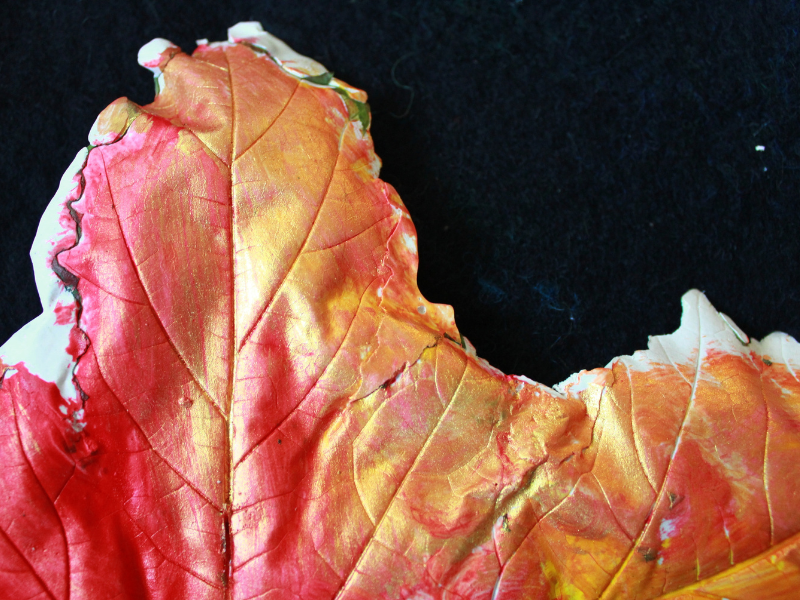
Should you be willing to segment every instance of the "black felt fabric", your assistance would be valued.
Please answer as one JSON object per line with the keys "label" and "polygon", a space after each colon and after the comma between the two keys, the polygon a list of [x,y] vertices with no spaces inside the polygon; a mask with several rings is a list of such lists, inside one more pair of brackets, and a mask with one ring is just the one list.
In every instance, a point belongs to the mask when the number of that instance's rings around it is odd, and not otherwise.
{"label": "black felt fabric", "polygon": [[191,53],[196,38],[226,39],[226,28],[241,20],[260,20],[266,29],[370,94],[375,145],[384,163],[383,178],[397,188],[419,228],[420,288],[430,300],[454,305],[459,327],[484,357],[503,370],[553,384],[577,370],[605,365],[612,357],[646,347],[648,334],[669,333],[679,325],[681,295],[693,286],[705,291],[712,303],[756,338],[778,329],[800,336],[799,240],[800,146],[800,6],[792,0],[679,2],[667,0],[390,2],[385,0],[302,2],[291,0],[227,2],[59,1],[2,4],[0,108],[3,138],[0,153],[0,342],[41,311],[27,254],[41,214],[100,110],[120,95],[145,105],[153,96],[152,76],[135,62],[139,47],[154,37],[166,37]]}

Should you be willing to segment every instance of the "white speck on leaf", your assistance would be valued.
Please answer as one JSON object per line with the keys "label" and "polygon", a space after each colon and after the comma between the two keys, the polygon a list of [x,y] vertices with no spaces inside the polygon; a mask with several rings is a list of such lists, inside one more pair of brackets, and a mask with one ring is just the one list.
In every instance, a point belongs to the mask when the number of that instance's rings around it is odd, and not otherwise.
{"label": "white speck on leaf", "polygon": [[403,242],[410,252],[415,253],[417,252],[417,246],[415,237],[405,233],[403,233]]}
{"label": "white speck on leaf", "polygon": [[659,532],[661,540],[663,541],[671,537],[677,530],[675,523],[675,519],[664,519],[661,523],[659,527]]}

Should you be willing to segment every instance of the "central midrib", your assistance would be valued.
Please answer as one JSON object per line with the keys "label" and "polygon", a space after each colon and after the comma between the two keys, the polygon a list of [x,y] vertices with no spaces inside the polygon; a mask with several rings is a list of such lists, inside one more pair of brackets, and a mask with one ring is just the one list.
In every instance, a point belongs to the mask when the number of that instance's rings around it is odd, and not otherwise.
{"label": "central midrib", "polygon": [[234,234],[236,223],[236,204],[234,200],[235,188],[233,184],[234,150],[234,143],[236,139],[236,127],[234,90],[231,65],[226,50],[223,50],[228,67],[228,79],[230,90],[231,117],[230,156],[230,198],[231,204],[229,230],[230,240],[230,265],[231,273],[230,280],[231,284],[230,297],[231,306],[229,358],[226,414],[227,436],[227,465],[225,502],[223,506],[223,543],[225,567],[223,579],[226,590],[226,598],[231,598],[232,559],[233,555],[231,530],[233,479],[233,439],[234,431],[232,415],[234,385],[238,361],[238,354],[236,350],[236,253],[236,238]]}
{"label": "central midrib", "polygon": [[[261,141],[272,127],[284,114],[302,83],[301,79],[287,72],[285,76],[295,79],[297,84],[284,105],[262,133],[241,152],[237,155],[235,145],[237,133],[236,105],[233,78],[233,72],[226,48],[224,53],[228,67],[228,83],[230,90],[230,103],[231,117],[229,161],[231,180],[230,196],[231,208],[229,221],[231,285],[230,293],[231,303],[230,336],[227,396],[227,413],[225,417],[227,428],[227,466],[225,500],[223,504],[223,541],[225,568],[223,576],[226,600],[232,599],[231,580],[233,576],[233,545],[231,521],[233,514],[233,477],[236,466],[233,455],[234,439],[234,422],[232,417],[235,385],[237,378],[239,355],[261,322],[269,311],[300,256],[304,253],[320,215],[335,175],[338,156],[334,162],[314,216],[303,241],[281,280],[242,338],[241,343],[237,343],[236,284],[236,258],[237,252],[235,231],[237,226],[237,216],[235,196],[237,192],[233,179],[234,166],[239,159]],[[347,130],[349,121],[344,122],[338,146],[341,153],[342,138]]]}

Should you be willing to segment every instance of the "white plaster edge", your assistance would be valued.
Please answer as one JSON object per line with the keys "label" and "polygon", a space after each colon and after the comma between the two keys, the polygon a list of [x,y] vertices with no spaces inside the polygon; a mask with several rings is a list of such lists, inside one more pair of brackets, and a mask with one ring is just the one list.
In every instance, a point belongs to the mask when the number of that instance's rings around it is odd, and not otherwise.
{"label": "white plaster edge", "polygon": [[160,68],[161,56],[164,51],[170,48],[179,49],[177,45],[170,41],[162,38],[155,38],[140,48],[137,56],[137,60],[139,64],[153,73],[156,84],[157,96],[164,88],[165,82],[163,73]]}
{"label": "white plaster edge", "polygon": [[[624,361],[629,368],[640,371],[648,371],[654,363],[695,366],[699,352],[706,353],[712,349],[731,354],[747,355],[751,353],[786,365],[796,377],[800,372],[800,344],[788,334],[777,332],[770,334],[761,341],[751,339],[726,315],[717,311],[701,291],[694,289],[683,294],[681,324],[674,333],[649,337],[648,349],[614,358],[605,366],[608,370],[618,361]],[[582,371],[574,374],[552,387],[560,396],[577,395],[603,375],[598,369],[591,371]]]}
{"label": "white plaster edge", "polygon": [[800,382],[800,344],[791,336],[782,332],[773,332],[759,342],[754,342],[758,353],[762,356],[774,362],[785,364],[787,368],[795,379]]}
{"label": "white plaster edge", "polygon": [[228,41],[233,44],[242,41],[248,41],[266,50],[283,68],[301,75],[316,76],[329,72],[325,67],[316,61],[300,54],[295,51],[284,42],[271,34],[265,32],[260,22],[251,21],[249,22],[241,22],[228,29]]}
{"label": "white plaster edge", "polygon": [[170,41],[162,38],[155,38],[140,48],[138,52],[137,59],[139,64],[152,72],[156,77],[162,73],[159,67],[161,60],[161,56],[163,52],[170,48],[179,49],[176,45]]}
{"label": "white plaster edge", "polygon": [[[247,42],[265,51],[288,74],[303,79],[324,74],[330,72],[322,64],[295,51],[283,41],[264,30],[260,22],[259,21],[240,22],[228,29],[228,41],[220,42],[211,42],[206,38],[196,40],[196,46],[214,48],[233,46],[241,42]],[[180,49],[173,42],[162,38],[155,38],[140,48],[137,58],[139,64],[152,72],[156,83],[157,96],[165,87],[165,77],[159,66],[163,52],[170,48]],[[351,96],[361,91],[333,78],[328,84],[307,83],[342,90]],[[377,171],[381,166],[378,158],[376,165],[374,160],[372,168]],[[359,124],[355,121],[354,126],[359,134]],[[343,107],[347,110],[346,101],[342,99]]]}
{"label": "white plaster edge", "polygon": [[[58,190],[48,205],[40,221],[30,254],[33,265],[35,281],[43,309],[43,313],[24,326],[0,347],[0,360],[7,365],[12,366],[23,363],[29,372],[47,382],[55,383],[64,399],[79,403],[79,397],[72,378],[75,361],[66,350],[70,343],[70,333],[76,323],[75,300],[51,268],[50,260],[53,247],[66,236],[75,235],[72,231],[66,229],[61,225],[60,218],[66,209],[65,203],[80,182],[76,176],[81,172],[88,155],[88,148],[83,148],[78,153],[62,177]],[[56,307],[72,307],[72,315],[68,323],[58,324]],[[11,378],[18,372],[13,369],[6,372],[5,378]]]}

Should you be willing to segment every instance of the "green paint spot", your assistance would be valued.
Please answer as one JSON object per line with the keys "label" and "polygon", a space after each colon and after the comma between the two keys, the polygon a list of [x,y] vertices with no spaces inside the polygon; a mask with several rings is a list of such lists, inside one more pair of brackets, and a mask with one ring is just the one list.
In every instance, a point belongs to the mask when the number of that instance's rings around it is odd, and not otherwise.
{"label": "green paint spot", "polygon": [[361,102],[350,97],[347,91],[341,88],[335,87],[332,89],[344,97],[349,113],[349,119],[353,121],[357,120],[361,122],[364,131],[368,130],[370,123],[370,115],[369,104],[365,102]]}
{"label": "green paint spot", "polygon": [[455,339],[447,333],[445,331],[444,336],[445,338],[460,346],[461,345],[461,341]]}
{"label": "green paint spot", "polygon": [[350,100],[356,107],[356,111],[357,119],[361,122],[363,130],[366,132],[370,125],[370,112],[368,103],[357,101],[352,99]]}
{"label": "green paint spot", "polygon": [[333,73],[329,72],[326,72],[321,74],[312,76],[307,76],[303,78],[303,80],[314,84],[325,86],[329,85],[333,78]]}
{"label": "green paint spot", "polygon": [[361,122],[363,130],[365,131],[369,128],[370,120],[369,106],[367,103],[358,101],[351,98],[347,93],[342,90],[335,90],[344,96],[348,107],[350,120],[355,121],[357,120]]}
{"label": "green paint spot", "polygon": [[[350,97],[349,93],[344,89],[331,84],[334,76],[332,72],[327,72],[317,75],[301,77],[300,79],[309,83],[322,86],[328,86],[344,98],[348,108],[350,121],[360,121],[365,132],[368,130],[371,121],[369,105],[365,102],[361,102]],[[267,55],[285,72],[290,75],[297,78],[296,74],[286,71],[280,63],[264,48],[248,42],[243,42],[243,44],[255,52]]]}
{"label": "green paint spot", "polygon": [[248,47],[255,52],[258,53],[267,55],[271,57],[270,53],[264,48],[255,44],[248,42],[244,41],[240,43],[247,47]]}

